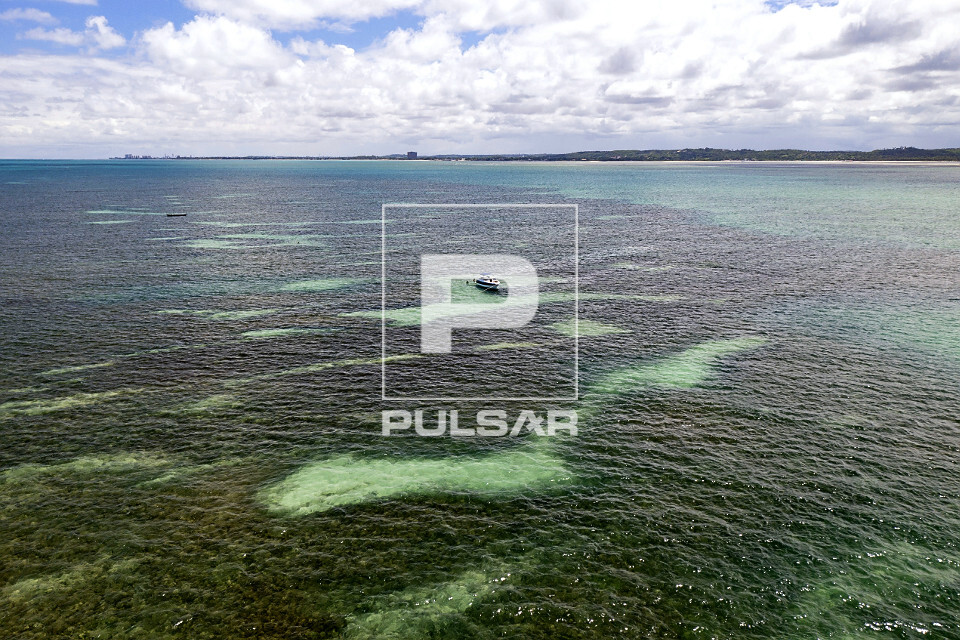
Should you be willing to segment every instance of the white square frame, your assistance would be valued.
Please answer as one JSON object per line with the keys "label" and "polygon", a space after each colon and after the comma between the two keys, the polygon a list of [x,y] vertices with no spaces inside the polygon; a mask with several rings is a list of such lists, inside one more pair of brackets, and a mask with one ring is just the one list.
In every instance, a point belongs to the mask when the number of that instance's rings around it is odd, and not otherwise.
{"label": "white square frame", "polygon": [[[549,402],[570,402],[579,400],[579,205],[575,203],[384,203],[381,207],[381,401],[526,401]],[[491,396],[475,397],[387,397],[386,391],[386,213],[388,208],[424,209],[429,208],[451,208],[466,209],[505,208],[509,207],[534,209],[555,208],[572,208],[574,213],[574,380],[574,395],[564,397],[495,397]]]}

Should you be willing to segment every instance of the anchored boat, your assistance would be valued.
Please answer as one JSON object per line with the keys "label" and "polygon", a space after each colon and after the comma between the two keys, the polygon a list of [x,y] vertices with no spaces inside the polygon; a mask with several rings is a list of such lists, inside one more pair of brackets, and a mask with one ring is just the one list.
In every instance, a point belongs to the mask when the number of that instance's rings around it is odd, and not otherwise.
{"label": "anchored boat", "polygon": [[474,280],[474,284],[478,287],[485,290],[496,290],[500,287],[500,282],[498,279],[494,278],[488,274],[482,274]]}

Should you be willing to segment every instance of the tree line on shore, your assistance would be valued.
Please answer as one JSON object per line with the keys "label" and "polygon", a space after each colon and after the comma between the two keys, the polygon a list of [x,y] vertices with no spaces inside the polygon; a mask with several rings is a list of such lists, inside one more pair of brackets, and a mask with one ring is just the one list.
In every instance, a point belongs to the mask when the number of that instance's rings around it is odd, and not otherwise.
{"label": "tree line on shore", "polygon": [[558,154],[488,155],[464,156],[438,156],[437,159],[497,160],[580,161],[960,161],[960,148],[934,149],[920,149],[913,146],[869,151],[814,151],[795,149],[763,150],[741,149],[735,150],[708,148],[693,148],[674,150],[630,150],[586,151]]}
{"label": "tree line on shore", "polygon": [[[621,150],[587,151],[553,154],[453,154],[419,156],[416,160],[477,161],[701,161],[937,161],[960,162],[960,148],[926,149],[911,147],[900,147],[868,151],[815,151],[795,149],[762,150],[742,149],[690,148],[670,150]],[[332,160],[408,160],[405,154],[385,155],[335,156],[174,156],[166,159]],[[128,156],[124,159],[160,159],[149,156]]]}

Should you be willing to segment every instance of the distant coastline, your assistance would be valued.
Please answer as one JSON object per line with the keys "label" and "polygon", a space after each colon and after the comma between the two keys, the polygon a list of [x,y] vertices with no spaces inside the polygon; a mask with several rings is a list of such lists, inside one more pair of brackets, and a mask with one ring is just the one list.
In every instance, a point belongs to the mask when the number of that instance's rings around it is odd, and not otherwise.
{"label": "distant coastline", "polygon": [[170,156],[128,155],[110,159],[148,160],[161,159],[192,160],[387,160],[472,161],[476,162],[493,161],[581,162],[586,161],[601,162],[728,161],[754,162],[825,161],[894,162],[910,161],[918,162],[960,162],[960,148],[920,149],[912,146],[868,151],[815,151],[791,149],[763,150],[740,149],[736,150],[707,148],[663,150],[629,150],[585,151],[556,154],[462,154],[427,155],[411,157],[407,154],[344,156],[282,156],[260,155],[234,156]]}

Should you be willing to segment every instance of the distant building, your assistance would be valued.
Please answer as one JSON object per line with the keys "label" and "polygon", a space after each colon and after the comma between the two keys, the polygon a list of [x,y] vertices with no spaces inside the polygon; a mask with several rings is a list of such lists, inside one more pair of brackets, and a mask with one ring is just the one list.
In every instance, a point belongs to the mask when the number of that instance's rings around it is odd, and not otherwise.
{"label": "distant building", "polygon": [[408,151],[407,154],[407,159],[411,160],[413,159],[417,159],[418,155],[416,151]]}

